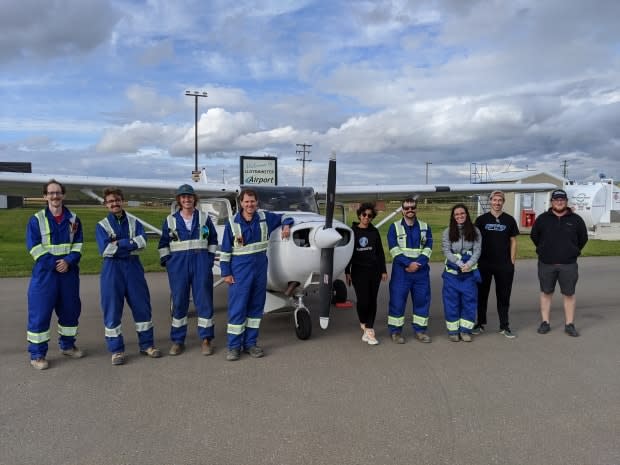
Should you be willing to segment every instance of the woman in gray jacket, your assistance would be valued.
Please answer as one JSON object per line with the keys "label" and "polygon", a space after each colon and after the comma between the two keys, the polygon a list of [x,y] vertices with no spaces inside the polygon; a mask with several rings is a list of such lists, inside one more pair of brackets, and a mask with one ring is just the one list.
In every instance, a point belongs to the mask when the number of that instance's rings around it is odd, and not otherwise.
{"label": "woman in gray jacket", "polygon": [[481,234],[472,222],[467,207],[460,202],[452,208],[449,227],[444,230],[442,237],[442,250],[445,257],[445,269],[442,275],[443,281],[442,294],[446,324],[450,340],[454,342],[461,340],[468,342],[472,341],[471,333],[475,323],[477,310],[477,284],[480,280],[480,275],[477,269],[477,264],[481,251]]}

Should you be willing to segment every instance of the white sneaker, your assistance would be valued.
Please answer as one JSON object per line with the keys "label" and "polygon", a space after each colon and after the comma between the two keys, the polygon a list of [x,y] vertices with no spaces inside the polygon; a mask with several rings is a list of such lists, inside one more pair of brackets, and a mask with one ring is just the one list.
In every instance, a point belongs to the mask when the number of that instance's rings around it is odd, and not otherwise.
{"label": "white sneaker", "polygon": [[376,339],[374,329],[370,328],[367,328],[362,339],[363,341],[368,343],[370,345],[376,345],[380,342]]}

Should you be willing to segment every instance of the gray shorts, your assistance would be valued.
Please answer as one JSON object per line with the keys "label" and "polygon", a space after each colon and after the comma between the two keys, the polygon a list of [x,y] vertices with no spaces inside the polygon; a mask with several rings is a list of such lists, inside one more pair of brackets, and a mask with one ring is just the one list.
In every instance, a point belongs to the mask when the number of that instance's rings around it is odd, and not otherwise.
{"label": "gray shorts", "polygon": [[578,278],[578,267],[577,263],[567,264],[545,264],[538,260],[538,276],[540,284],[540,291],[546,294],[552,294],[555,289],[556,282],[559,282],[561,293],[566,296],[571,296],[575,294],[576,285]]}

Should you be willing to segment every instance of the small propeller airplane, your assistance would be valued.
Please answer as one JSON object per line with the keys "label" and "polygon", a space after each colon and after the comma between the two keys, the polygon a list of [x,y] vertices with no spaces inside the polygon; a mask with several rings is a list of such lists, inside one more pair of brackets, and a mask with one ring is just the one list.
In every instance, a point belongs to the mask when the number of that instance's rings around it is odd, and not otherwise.
{"label": "small propeller airplane", "polygon": [[[243,187],[252,187],[259,195],[259,208],[285,214],[294,219],[289,240],[282,239],[278,230],[271,234],[268,249],[268,280],[265,313],[293,310],[296,334],[299,339],[308,339],[312,332],[310,311],[304,303],[304,297],[311,291],[319,291],[319,321],[322,329],[328,328],[332,301],[346,301],[346,287],[342,281],[332,279],[342,274],[353,253],[354,245],[352,229],[343,222],[334,219],[336,201],[385,200],[401,200],[408,197],[482,193],[500,190],[515,192],[532,192],[549,191],[557,187],[550,183],[505,184],[396,185],[336,186],[336,157],[332,152],[329,161],[326,192],[317,192],[311,187],[291,187],[258,185],[238,186],[207,182],[205,170],[193,187],[201,198],[200,207],[210,215],[221,237],[226,222],[238,211],[237,196]],[[52,178],[62,183],[70,190],[79,190],[84,194],[99,201],[104,200],[93,190],[113,186],[121,188],[128,199],[133,195],[166,197],[172,199],[179,185],[187,180],[158,180],[4,172],[0,172],[0,194],[36,192]],[[325,199],[325,216],[319,215],[319,199]],[[161,234],[161,230],[141,220],[149,231]],[[219,265],[215,264],[214,274],[220,275]],[[222,285],[221,278],[214,286]]]}

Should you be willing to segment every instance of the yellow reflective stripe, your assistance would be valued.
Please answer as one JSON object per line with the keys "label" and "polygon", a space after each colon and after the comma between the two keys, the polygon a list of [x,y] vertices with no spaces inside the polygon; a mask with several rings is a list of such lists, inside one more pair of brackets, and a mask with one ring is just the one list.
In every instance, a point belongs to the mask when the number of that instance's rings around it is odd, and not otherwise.
{"label": "yellow reflective stripe", "polygon": [[430,258],[432,254],[432,249],[430,248],[426,248],[422,249],[421,255],[424,255]]}
{"label": "yellow reflective stripe", "polygon": [[427,326],[428,324],[428,317],[424,317],[413,314],[413,323],[422,326]]}
{"label": "yellow reflective stripe", "polygon": [[260,325],[261,319],[262,318],[249,318],[249,316],[246,320],[246,326],[247,328],[251,328],[258,329]]}
{"label": "yellow reflective stripe", "polygon": [[135,327],[137,332],[141,332],[149,330],[154,327],[152,321],[147,321],[145,322],[135,322]]}
{"label": "yellow reflective stripe", "polygon": [[47,252],[53,255],[66,255],[70,253],[71,252],[72,244],[68,243],[63,243],[65,244],[59,244],[49,245],[45,247]]}
{"label": "yellow reflective stripe", "polygon": [[445,271],[449,273],[454,275],[458,275],[458,271],[451,268],[449,268],[446,264],[445,269]]}
{"label": "yellow reflective stripe", "polygon": [[208,249],[208,244],[207,240],[199,239],[189,239],[191,240],[177,241],[171,241],[169,245],[170,251],[173,252],[184,251],[198,249]]}
{"label": "yellow reflective stripe", "polygon": [[27,340],[32,343],[38,344],[46,342],[50,340],[50,330],[48,329],[48,330],[43,332],[37,333],[29,331],[27,331]]}
{"label": "yellow reflective stripe", "polygon": [[135,236],[136,224],[136,220],[134,217],[128,216],[127,217],[129,229],[129,240],[133,240]]}
{"label": "yellow reflective stripe", "polygon": [[267,250],[268,246],[268,242],[257,242],[246,245],[237,247],[233,247],[232,255],[236,256],[237,255],[243,255],[257,253],[262,252]]}
{"label": "yellow reflective stripe", "polygon": [[170,248],[168,247],[158,248],[159,257],[162,258],[167,256],[170,255]]}
{"label": "yellow reflective stripe", "polygon": [[50,243],[50,233],[51,235],[49,224],[47,218],[45,214],[45,210],[43,209],[36,213],[35,215],[37,219],[39,224],[39,228],[41,235],[41,244],[45,249]]}
{"label": "yellow reflective stripe", "polygon": [[197,321],[197,326],[199,327],[208,328],[213,326],[213,320],[209,318],[203,318],[199,317]]}
{"label": "yellow reflective stripe", "polygon": [[463,319],[460,319],[459,321],[460,327],[462,327],[468,329],[473,329],[475,323],[471,321]]}
{"label": "yellow reflective stripe", "polygon": [[121,325],[116,326],[118,327],[113,328],[109,328],[105,327],[104,332],[106,337],[117,337],[121,335],[122,333]]}
{"label": "yellow reflective stripe", "polygon": [[224,252],[220,251],[220,262],[230,262],[232,254],[227,252]]}
{"label": "yellow reflective stripe", "polygon": [[228,323],[227,328],[227,333],[233,335],[238,335],[242,334],[245,330],[245,324],[237,325]]}
{"label": "yellow reflective stripe", "polygon": [[212,244],[207,247],[208,252],[212,253],[216,253],[217,251],[217,246],[216,244]]}
{"label": "yellow reflective stripe", "polygon": [[176,328],[180,328],[187,325],[188,321],[188,318],[186,317],[179,319],[173,317],[171,325]]}
{"label": "yellow reflective stripe", "polygon": [[446,326],[449,332],[450,331],[458,331],[459,327],[459,320],[455,320],[457,321],[446,321]]}
{"label": "yellow reflective stripe", "polygon": [[144,249],[146,246],[146,242],[145,238],[141,235],[140,235],[133,237],[134,243],[138,246],[138,250]]}
{"label": "yellow reflective stripe", "polygon": [[118,248],[118,246],[111,243],[107,245],[102,254],[103,257],[113,257],[116,252],[117,252]]}
{"label": "yellow reflective stripe", "polygon": [[30,252],[31,255],[35,261],[41,256],[47,253],[44,246],[42,244],[38,244],[31,249]]}
{"label": "yellow reflective stripe", "polygon": [[389,316],[388,314],[388,325],[399,327],[405,326],[404,325],[404,315],[403,317],[399,317]]}
{"label": "yellow reflective stripe", "polygon": [[68,327],[60,325],[58,325],[58,334],[62,336],[76,336],[78,333],[78,327],[76,326],[72,327]]}
{"label": "yellow reflective stripe", "polygon": [[71,245],[71,249],[70,252],[74,252],[81,253],[83,247],[83,243],[74,243]]}

